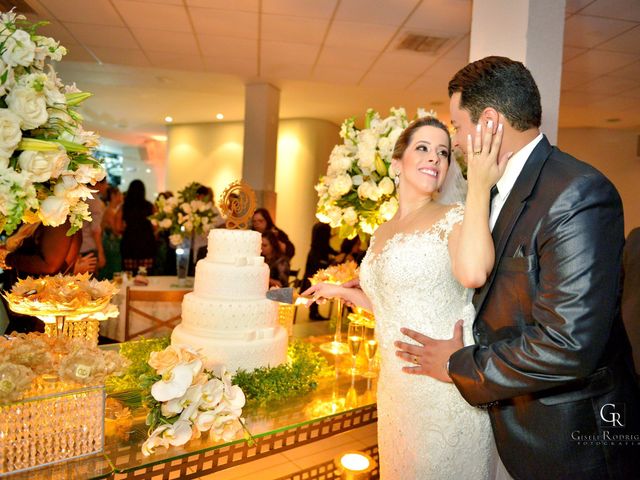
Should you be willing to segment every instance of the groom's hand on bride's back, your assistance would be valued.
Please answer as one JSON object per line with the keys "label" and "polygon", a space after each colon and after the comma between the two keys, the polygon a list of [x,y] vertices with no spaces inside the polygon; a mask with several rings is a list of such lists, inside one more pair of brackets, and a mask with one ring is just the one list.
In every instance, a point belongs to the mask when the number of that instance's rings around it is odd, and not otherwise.
{"label": "groom's hand on bride's back", "polygon": [[412,365],[403,367],[402,371],[409,374],[426,375],[441,381],[451,383],[452,381],[448,374],[448,365],[449,359],[453,353],[463,348],[463,321],[459,320],[454,326],[452,338],[445,340],[434,339],[413,330],[406,328],[401,328],[401,333],[415,341],[419,345],[398,341],[394,342],[395,347],[397,348],[396,355],[400,358],[410,363]]}

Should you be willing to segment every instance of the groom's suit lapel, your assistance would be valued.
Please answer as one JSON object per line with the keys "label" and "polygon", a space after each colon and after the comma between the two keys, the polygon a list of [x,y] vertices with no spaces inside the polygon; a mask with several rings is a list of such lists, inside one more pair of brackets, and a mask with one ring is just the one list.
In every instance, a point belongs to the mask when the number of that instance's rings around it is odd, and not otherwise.
{"label": "groom's suit lapel", "polygon": [[538,180],[542,167],[553,149],[545,136],[534,149],[517,179],[499,215],[492,232],[495,251],[495,261],[493,269],[485,285],[476,291],[473,300],[476,312],[480,312],[483,304],[496,276],[498,267],[505,250],[507,242],[516,223],[527,203],[529,197]]}

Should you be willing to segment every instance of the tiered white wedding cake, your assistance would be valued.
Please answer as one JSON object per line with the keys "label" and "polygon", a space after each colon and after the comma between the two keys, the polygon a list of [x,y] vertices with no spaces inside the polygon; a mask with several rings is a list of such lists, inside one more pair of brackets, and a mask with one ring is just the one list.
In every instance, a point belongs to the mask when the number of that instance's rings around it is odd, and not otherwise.
{"label": "tiered white wedding cake", "polygon": [[264,298],[268,287],[269,269],[260,255],[261,247],[261,234],[255,231],[215,229],[210,231],[208,238],[208,256],[196,264],[194,291],[184,296],[182,307],[182,323],[175,328],[172,334],[172,343],[186,345],[200,350],[207,358],[207,367],[219,370],[223,365],[229,371],[234,372],[238,369],[252,370],[264,366],[276,366],[286,361],[287,347],[287,331],[278,324],[278,304]]}

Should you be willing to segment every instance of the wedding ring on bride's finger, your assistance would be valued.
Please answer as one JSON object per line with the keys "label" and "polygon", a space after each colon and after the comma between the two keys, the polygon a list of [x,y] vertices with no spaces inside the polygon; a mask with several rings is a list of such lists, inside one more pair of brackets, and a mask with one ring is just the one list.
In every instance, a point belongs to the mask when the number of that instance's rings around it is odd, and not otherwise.
{"label": "wedding ring on bride's finger", "polygon": [[481,154],[483,152],[479,151],[474,151],[473,154],[473,156],[477,156]]}
{"label": "wedding ring on bride's finger", "polygon": [[411,360],[413,361],[411,362],[417,365],[420,365],[419,361],[417,356],[413,355]]}

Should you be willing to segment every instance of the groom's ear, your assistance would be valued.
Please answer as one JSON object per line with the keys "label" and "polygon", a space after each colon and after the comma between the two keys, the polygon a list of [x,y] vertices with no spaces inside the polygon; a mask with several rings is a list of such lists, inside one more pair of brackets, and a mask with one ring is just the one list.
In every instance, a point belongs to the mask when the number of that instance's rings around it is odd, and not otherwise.
{"label": "groom's ear", "polygon": [[486,129],[487,124],[488,126],[489,121],[492,121],[492,133],[496,133],[500,119],[500,113],[495,109],[490,107],[486,107],[483,111],[480,116],[479,121]]}

